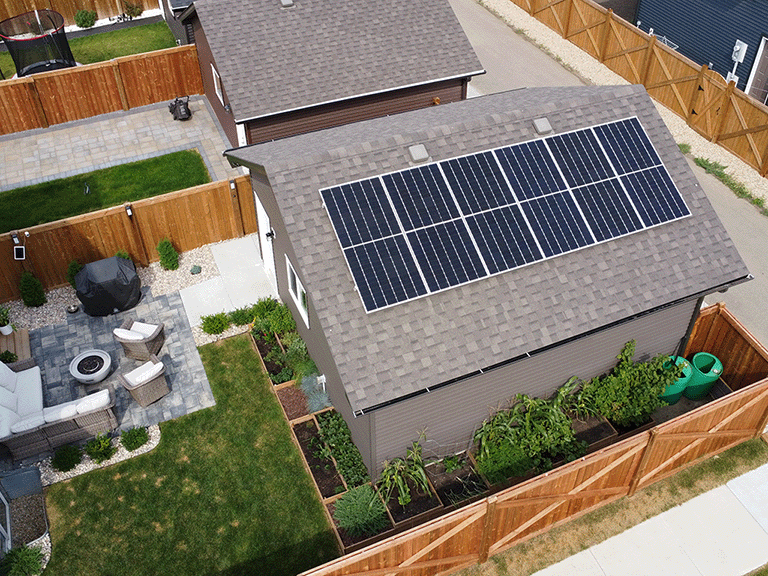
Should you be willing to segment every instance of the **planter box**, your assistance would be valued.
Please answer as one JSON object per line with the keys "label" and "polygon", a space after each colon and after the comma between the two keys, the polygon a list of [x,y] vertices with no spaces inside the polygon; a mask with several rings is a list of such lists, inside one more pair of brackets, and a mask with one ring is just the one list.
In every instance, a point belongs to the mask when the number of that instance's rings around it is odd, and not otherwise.
{"label": "planter box", "polygon": [[457,508],[475,501],[481,498],[489,491],[485,482],[475,470],[470,459],[464,454],[460,454],[461,467],[448,473],[443,460],[429,464],[426,468],[427,475],[439,498],[445,507]]}
{"label": "planter box", "polygon": [[297,387],[294,381],[289,382],[274,386],[274,390],[282,407],[287,420],[291,422],[309,415],[306,397],[302,390]]}
{"label": "planter box", "polygon": [[571,416],[572,423],[576,439],[587,443],[588,447],[587,454],[598,450],[613,443],[618,436],[616,429],[602,416],[591,416],[585,420],[581,420],[574,416]]}
{"label": "planter box", "polygon": [[293,425],[293,431],[313,479],[323,499],[332,498],[346,491],[346,486],[341,476],[336,469],[334,460],[330,458],[321,458],[316,452],[322,444],[317,427],[313,419]]}
{"label": "planter box", "polygon": [[332,521],[333,526],[336,533],[343,546],[343,553],[346,554],[359,550],[369,545],[390,537],[398,531],[393,526],[391,517],[387,514],[389,525],[377,534],[369,537],[361,538],[356,538],[347,533],[344,529],[340,528],[333,516],[335,509],[335,502],[330,502],[325,504],[326,509]]}
{"label": "planter box", "polygon": [[396,489],[392,494],[388,502],[386,502],[387,508],[398,530],[404,530],[427,521],[442,514],[444,510],[441,502],[430,483],[428,494],[422,494],[418,493],[413,485],[409,483],[411,498],[411,502],[404,507],[400,505],[397,498]]}
{"label": "planter box", "polygon": [[626,429],[616,428],[618,435],[613,439],[611,443],[615,443],[645,431],[649,430],[658,424],[655,420],[651,417],[648,422],[637,427],[630,429]]}

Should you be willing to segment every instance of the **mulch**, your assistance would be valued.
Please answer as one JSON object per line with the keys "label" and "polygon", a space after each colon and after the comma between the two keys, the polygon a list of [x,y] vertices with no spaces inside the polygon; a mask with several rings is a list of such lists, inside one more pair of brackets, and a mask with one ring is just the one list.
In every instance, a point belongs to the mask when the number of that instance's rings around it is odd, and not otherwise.
{"label": "mulch", "polygon": [[301,390],[293,386],[289,386],[276,391],[280,402],[285,411],[289,421],[309,414],[305,395]]}

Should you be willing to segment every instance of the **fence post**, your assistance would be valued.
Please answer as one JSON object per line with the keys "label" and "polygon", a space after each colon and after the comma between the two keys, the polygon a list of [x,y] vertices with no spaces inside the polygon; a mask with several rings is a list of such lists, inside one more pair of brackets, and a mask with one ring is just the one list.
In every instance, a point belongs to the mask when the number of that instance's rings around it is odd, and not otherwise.
{"label": "fence post", "polygon": [[646,60],[644,65],[644,69],[641,82],[644,86],[646,85],[650,69],[653,54],[657,40],[656,35],[652,36],[647,48],[646,53]]}
{"label": "fence post", "polygon": [[766,409],[759,423],[755,433],[754,438],[760,437],[768,424],[768,406]]}
{"label": "fence post", "polygon": [[489,550],[491,543],[491,538],[496,515],[497,497],[495,494],[486,499],[487,504],[484,525],[479,548],[479,563],[483,563],[487,561],[489,556]]}
{"label": "fence post", "polygon": [[[126,209],[124,218],[128,218],[129,222],[129,227],[133,235],[134,241],[140,248],[138,256],[139,262],[143,267],[147,267],[150,263],[147,248],[145,244],[144,239],[137,221],[138,216],[135,207],[131,207],[133,215],[129,216]],[[124,208],[128,208],[129,204],[124,204]]]}
{"label": "fence post", "polygon": [[603,36],[600,49],[599,61],[603,64],[606,58],[606,54],[610,37],[611,29],[611,22],[613,17],[613,13],[612,9],[608,9],[603,26]]}
{"label": "fence post", "polygon": [[630,483],[627,496],[630,497],[635,494],[637,490],[646,467],[656,439],[658,432],[656,428],[651,430],[650,437],[642,456],[640,462],[633,478]]}
{"label": "fence post", "polygon": [[694,89],[692,93],[691,99],[689,103],[686,120],[687,123],[690,127],[693,117],[694,106],[698,103],[699,92],[703,91],[702,83],[708,67],[707,65],[702,65],[698,74],[696,83],[697,85]]}
{"label": "fence post", "polygon": [[39,92],[38,92],[34,78],[30,78],[28,83],[30,95],[32,100],[32,106],[38,118],[41,127],[46,128],[50,126],[46,116],[44,108],[40,99]]}
{"label": "fence post", "polygon": [[112,67],[116,82],[118,92],[121,103],[123,110],[129,110],[129,105],[126,94],[122,79],[118,61],[113,58],[110,62]]}
{"label": "fence post", "polygon": [[729,110],[732,95],[736,86],[735,81],[728,82],[728,84],[722,98],[723,102],[718,110],[721,117],[714,130],[711,140],[713,143],[717,143],[720,135],[722,132],[727,118],[727,114]]}
{"label": "fence post", "polygon": [[566,13],[563,28],[562,37],[566,40],[568,37],[568,33],[570,26],[571,17],[571,13],[573,8],[573,0],[566,0]]}

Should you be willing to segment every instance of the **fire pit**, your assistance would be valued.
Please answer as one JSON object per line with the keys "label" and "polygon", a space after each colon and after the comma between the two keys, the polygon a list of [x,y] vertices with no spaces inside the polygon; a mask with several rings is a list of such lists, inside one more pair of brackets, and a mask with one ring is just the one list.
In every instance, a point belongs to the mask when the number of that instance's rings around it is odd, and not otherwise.
{"label": "fire pit", "polygon": [[92,349],[85,351],[74,358],[70,363],[69,370],[72,376],[78,381],[85,384],[91,384],[100,382],[106,378],[109,373],[111,366],[111,358],[109,354],[101,350]]}

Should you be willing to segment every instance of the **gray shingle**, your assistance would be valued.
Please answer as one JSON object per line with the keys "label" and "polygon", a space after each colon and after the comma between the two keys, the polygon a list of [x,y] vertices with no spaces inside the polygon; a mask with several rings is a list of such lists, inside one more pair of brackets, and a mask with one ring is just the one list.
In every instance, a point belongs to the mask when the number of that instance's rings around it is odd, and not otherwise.
{"label": "gray shingle", "polygon": [[[304,282],[327,338],[354,410],[361,410],[423,389],[702,292],[746,276],[747,270],[643,86],[524,89],[392,116],[230,151],[229,156],[265,167],[293,243]],[[423,142],[434,161],[534,138],[532,119],[546,115],[556,133],[637,115],[692,212],[691,217],[368,314],[366,313],[319,195],[320,188],[409,167],[408,146]]]}
{"label": "gray shingle", "polygon": [[212,52],[235,119],[239,121],[371,93],[479,73],[482,68],[447,0],[383,0],[356,2],[340,0],[296,0],[292,8],[281,8],[280,0],[196,0],[194,5]]}

